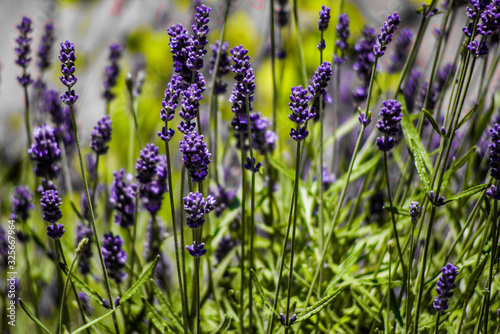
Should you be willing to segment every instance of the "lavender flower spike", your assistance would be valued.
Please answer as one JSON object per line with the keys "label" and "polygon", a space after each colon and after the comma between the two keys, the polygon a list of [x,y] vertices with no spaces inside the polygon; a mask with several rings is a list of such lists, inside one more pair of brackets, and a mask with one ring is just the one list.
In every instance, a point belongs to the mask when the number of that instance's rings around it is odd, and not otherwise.
{"label": "lavender flower spike", "polygon": [[110,91],[115,87],[120,71],[119,61],[122,53],[122,49],[121,44],[115,43],[110,45],[109,49],[109,53],[108,60],[110,61],[109,65],[105,67],[105,79],[103,82],[104,90],[102,96],[105,100],[110,101],[114,99],[115,95]]}
{"label": "lavender flower spike", "polygon": [[348,48],[348,39],[350,34],[349,25],[350,22],[347,14],[343,13],[338,16],[338,22],[336,26],[336,30],[337,36],[336,46],[341,52],[342,56],[340,57],[334,54],[334,64],[341,64],[346,60],[343,56],[344,51]]}
{"label": "lavender flower spike", "polygon": [[202,60],[207,52],[204,48],[208,44],[207,35],[209,31],[208,25],[209,21],[209,14],[211,10],[210,8],[204,5],[199,5],[201,6],[196,7],[194,16],[195,24],[192,25],[193,34],[191,38],[190,44],[187,48],[188,54],[186,61],[186,66],[192,71],[196,71],[202,69],[204,65]]}
{"label": "lavender flower spike", "polygon": [[125,169],[120,169],[114,173],[114,181],[111,190],[110,203],[113,204],[117,212],[115,216],[115,222],[124,229],[134,224],[135,202],[135,194],[136,190],[134,185],[129,184],[129,180],[131,179],[132,175],[126,175]]}
{"label": "lavender flower spike", "polygon": [[40,202],[43,214],[43,218],[46,222],[51,223],[55,223],[62,218],[62,213],[59,207],[62,203],[61,199],[57,191],[53,190],[48,190],[43,192]]}
{"label": "lavender flower spike", "polygon": [[102,155],[107,153],[108,149],[109,149],[108,144],[110,142],[112,133],[112,122],[109,116],[105,116],[99,120],[97,124],[94,128],[91,133],[91,142],[90,146],[94,152],[98,155]]}
{"label": "lavender flower spike", "polygon": [[124,243],[123,239],[119,236],[115,236],[111,233],[109,233],[104,235],[104,239],[102,245],[102,252],[104,259],[105,264],[110,278],[111,278],[118,284],[122,282],[128,275],[123,271],[126,265],[127,255],[122,248],[122,246]]}
{"label": "lavender flower spike", "polygon": [[142,184],[146,184],[152,181],[155,174],[157,165],[160,159],[159,156],[159,148],[153,144],[149,143],[140,152],[140,156],[137,160],[135,167],[137,173],[136,176],[137,180]]}
{"label": "lavender flower spike", "polygon": [[197,84],[193,84],[182,92],[183,97],[182,102],[182,109],[179,113],[179,116],[183,119],[178,127],[178,128],[183,134],[187,134],[195,129],[196,123],[192,121],[197,117],[199,110],[199,102],[202,98],[201,91]]}
{"label": "lavender flower spike", "polygon": [[390,63],[388,67],[388,72],[392,74],[397,72],[403,69],[405,63],[409,48],[411,44],[413,36],[412,30],[409,28],[403,28],[399,33],[396,39],[393,52],[390,56]]}
{"label": "lavender flower spike", "polygon": [[208,195],[206,200],[201,193],[197,192],[193,193],[191,191],[187,196],[183,198],[184,208],[188,216],[186,219],[188,226],[193,229],[197,229],[203,225],[205,221],[204,216],[214,210],[216,205],[215,199],[212,195]]}
{"label": "lavender flower spike", "polygon": [[198,246],[195,240],[192,246],[190,245],[186,245],[186,249],[192,257],[198,258],[204,255],[207,251],[208,250],[203,247],[205,247],[205,243],[200,243]]}
{"label": "lavender flower spike", "polygon": [[327,87],[332,75],[332,70],[331,63],[327,62],[323,62],[317,69],[313,76],[312,81],[308,88],[311,95],[313,99],[322,95],[326,92],[326,87]]}
{"label": "lavender flower spike", "polygon": [[27,149],[31,159],[35,162],[34,171],[36,176],[53,178],[58,174],[59,170],[57,163],[60,159],[61,152],[58,146],[53,129],[47,125],[43,125],[36,128],[34,132],[34,141],[30,149]]}
{"label": "lavender flower spike", "polygon": [[180,152],[183,153],[183,161],[186,168],[190,175],[192,182],[202,182],[208,174],[208,166],[211,161],[210,159],[211,155],[207,148],[207,144],[203,140],[204,137],[195,131],[193,131],[185,135],[183,140],[180,143]]}
{"label": "lavender flower spike", "polygon": [[59,58],[61,62],[61,71],[63,75],[60,78],[61,82],[67,87],[67,90],[61,97],[62,102],[68,105],[73,105],[77,101],[78,97],[72,87],[76,84],[77,80],[76,76],[74,75],[75,69],[75,65],[76,57],[73,43],[67,41],[61,44],[60,54]]}
{"label": "lavender flower spike", "polygon": [[54,35],[55,25],[51,22],[49,22],[44,25],[44,31],[38,48],[37,53],[38,58],[37,65],[40,71],[45,71],[51,64],[51,60],[53,49]]}
{"label": "lavender flower spike", "polygon": [[[163,107],[160,112],[160,117],[163,122],[167,123],[173,119],[175,115],[175,110],[178,105],[178,101],[181,95],[182,87],[182,77],[178,75],[173,75],[165,91],[165,96],[162,102]],[[171,140],[174,134],[174,130],[163,127],[161,131],[158,132],[158,136],[164,141],[167,142]]]}
{"label": "lavender flower spike", "polygon": [[29,65],[31,61],[30,52],[31,54],[31,46],[32,38],[28,35],[32,30],[32,20],[27,17],[23,17],[20,24],[17,25],[17,28],[20,34],[18,38],[17,36],[16,42],[18,46],[15,48],[15,52],[18,56],[16,60],[15,59],[16,64],[23,68],[23,74],[17,77],[18,82],[21,86],[26,87],[30,85],[33,81],[30,76],[31,75],[25,71]]}
{"label": "lavender flower spike", "polygon": [[500,180],[500,124],[497,123],[489,130],[491,135],[491,144],[489,145],[490,153],[489,161],[490,169],[490,173],[492,177],[496,180]]}
{"label": "lavender flower spike", "polygon": [[291,131],[290,136],[297,142],[304,140],[308,136],[308,132],[304,124],[310,119],[314,117],[315,113],[309,110],[308,103],[309,105],[310,97],[308,94],[308,90],[303,88],[301,85],[296,87],[292,87],[292,93],[290,97],[291,102],[289,104],[289,108],[293,114],[289,115],[289,119],[293,122],[297,124],[297,129],[292,128]]}
{"label": "lavender flower spike", "polygon": [[229,44],[226,42],[222,43],[221,51],[218,68],[215,71],[215,65],[218,54],[217,55],[220,45],[220,41],[216,41],[215,44],[210,46],[212,53],[209,64],[209,69],[211,74],[216,76],[216,79],[214,89],[214,94],[219,95],[224,94],[226,91],[227,84],[222,82],[222,77],[226,76],[230,71],[230,59],[228,53]]}
{"label": "lavender flower spike", "polygon": [[452,290],[456,288],[455,280],[458,275],[458,268],[449,263],[444,267],[442,269],[442,274],[437,283],[437,287],[436,288],[438,295],[434,300],[433,305],[436,311],[440,312],[448,310],[448,304],[449,300],[453,295]]}
{"label": "lavender flower spike", "polygon": [[13,220],[25,222],[29,219],[29,212],[33,210],[35,207],[33,203],[33,194],[27,186],[21,185],[14,189],[12,197],[11,214],[11,219]]}
{"label": "lavender flower spike", "polygon": [[380,137],[375,140],[380,151],[389,151],[395,146],[396,142],[394,137],[398,135],[400,131],[399,124],[402,119],[403,115],[401,110],[402,104],[394,100],[387,100],[383,102],[383,106],[380,111],[381,118],[376,126],[378,130],[386,136],[380,138]]}
{"label": "lavender flower spike", "polygon": [[385,53],[388,44],[390,44],[393,36],[398,26],[401,21],[397,12],[393,14],[388,16],[388,19],[384,23],[383,27],[379,30],[378,37],[378,44],[374,46],[373,51],[376,57],[382,57]]}
{"label": "lavender flower spike", "polygon": [[58,239],[62,237],[65,232],[64,225],[62,224],[52,224],[47,227],[47,234],[50,238],[54,239]]}
{"label": "lavender flower spike", "polygon": [[322,8],[319,13],[318,26],[318,30],[323,32],[324,31],[328,28],[330,17],[330,8],[323,5],[322,4]]}

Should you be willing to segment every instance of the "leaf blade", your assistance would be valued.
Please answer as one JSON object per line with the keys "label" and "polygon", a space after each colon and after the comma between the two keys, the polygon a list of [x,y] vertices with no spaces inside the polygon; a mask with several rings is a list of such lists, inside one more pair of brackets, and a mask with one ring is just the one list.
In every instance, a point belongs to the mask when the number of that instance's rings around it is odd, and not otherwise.
{"label": "leaf blade", "polygon": [[138,279],[123,295],[120,299],[120,303],[122,303],[126,301],[132,297],[137,291],[150,277],[152,275],[155,268],[160,258],[160,254],[159,256],[158,254],[154,261],[147,266],[149,267],[146,267],[141,275]]}

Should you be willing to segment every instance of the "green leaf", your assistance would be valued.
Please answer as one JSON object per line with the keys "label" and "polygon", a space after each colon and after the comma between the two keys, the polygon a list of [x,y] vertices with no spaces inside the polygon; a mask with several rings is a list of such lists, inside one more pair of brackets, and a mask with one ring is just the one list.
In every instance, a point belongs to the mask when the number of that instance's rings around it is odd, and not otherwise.
{"label": "green leaf", "polygon": [[428,175],[426,170],[424,164],[421,152],[416,142],[412,137],[410,141],[412,149],[413,152],[415,165],[423,186],[424,190],[427,195],[430,191],[430,185]]}
{"label": "green leaf", "polygon": [[454,161],[451,166],[446,172],[443,178],[441,189],[445,189],[447,184],[449,183],[449,181],[456,171],[462,167],[470,158],[475,152],[476,146],[475,146],[471,148],[470,148],[468,152],[461,158],[457,161]]}
{"label": "green leaf", "polygon": [[395,294],[394,293],[393,289],[390,289],[390,307],[394,315],[394,317],[397,321],[399,324],[402,329],[404,326],[403,320],[399,309]]}
{"label": "green leaf", "polygon": [[426,168],[432,173],[433,169],[430,158],[421,141],[417,131],[414,127],[412,123],[410,115],[407,113],[406,108],[402,108],[403,117],[401,123],[405,140],[410,151],[412,152],[414,151],[413,147],[411,143],[411,139],[414,140],[419,150]]}
{"label": "green leaf", "polygon": [[[32,320],[47,333],[52,334],[49,329],[47,329],[37,317],[30,311],[28,307],[20,297],[18,300],[20,305],[25,312],[31,320]],[[3,320],[6,321],[6,319]]]}
{"label": "green leaf", "polygon": [[428,119],[430,123],[437,133],[441,136],[442,136],[441,130],[439,126],[433,116],[431,112],[425,109],[422,110],[422,111],[427,119]]}
{"label": "green leaf", "polygon": [[227,332],[230,326],[232,318],[231,316],[227,316],[225,313],[224,316],[222,323],[216,328],[211,331],[210,334],[222,334]]}
{"label": "green leaf", "polygon": [[[104,307],[103,298],[92,288],[86,283],[77,276],[74,275],[74,273],[71,273],[70,278],[71,282],[86,294],[97,302],[102,306]],[[59,265],[65,274],[68,275],[68,270],[67,266],[63,263],[59,261]]]}
{"label": "green leaf", "polygon": [[183,326],[181,320],[177,317],[173,311],[173,307],[172,306],[164,296],[163,294],[158,287],[154,279],[150,279],[151,284],[153,288],[154,293],[158,300],[162,309],[168,318],[170,318],[175,326],[179,329],[182,330]]}
{"label": "green leaf", "polygon": [[143,297],[142,298],[142,303],[144,304],[146,309],[149,314],[149,316],[152,321],[154,326],[161,332],[165,332],[165,327],[166,327],[171,331],[169,326],[168,325],[161,317],[153,306]]}
{"label": "green leaf", "polygon": [[329,283],[326,289],[325,288],[325,293],[339,281],[348,271],[353,265],[357,262],[360,255],[364,249],[366,245],[366,242],[365,242],[361,245],[348,256],[342,263],[338,269],[337,273]]}
{"label": "green leaf", "polygon": [[76,334],[81,332],[92,326],[93,326],[101,321],[118,310],[121,306],[119,306],[114,309],[100,317],[89,322],[83,326],[79,328],[70,334]]}
{"label": "green leaf", "polygon": [[410,215],[408,211],[409,210],[405,210],[401,208],[388,206],[384,206],[383,209],[387,211],[392,213],[406,216],[410,216]]}
{"label": "green leaf", "polygon": [[470,119],[477,110],[478,108],[478,104],[475,104],[469,111],[459,122],[456,129],[457,130],[469,119]]}
{"label": "green leaf", "polygon": [[466,284],[466,296],[467,298],[472,295],[472,294],[477,286],[478,282],[479,279],[481,275],[488,260],[490,254],[486,254],[482,259],[480,263],[476,266],[471,274],[467,277]]}
{"label": "green leaf", "polygon": [[462,198],[471,196],[482,191],[490,186],[489,184],[479,184],[481,185],[474,186],[465,190],[458,194],[452,197],[445,201],[445,203],[451,202],[452,201],[457,200]]}
{"label": "green leaf", "polygon": [[123,303],[132,297],[137,291],[151,276],[160,258],[160,255],[157,255],[157,256],[152,263],[151,263],[146,267],[141,275],[138,279],[130,288],[130,289],[123,294],[120,299],[120,304]]}
{"label": "green leaf", "polygon": [[71,200],[70,202],[72,209],[74,212],[78,217],[81,221],[86,221],[86,220],[82,215],[78,209],[73,201]]}
{"label": "green leaf", "polygon": [[250,269],[251,275],[252,280],[258,294],[262,300],[265,306],[275,315],[277,319],[281,319],[279,314],[276,310],[270,303],[262,288],[255,272],[253,269]]}
{"label": "green leaf", "polygon": [[295,324],[308,319],[314,315],[320,312],[326,307],[344,290],[346,286],[342,286],[335,290],[335,292],[323,298],[310,307],[307,308],[297,314],[297,318],[295,322],[292,324]]}
{"label": "green leaf", "polygon": [[[272,165],[280,172],[285,176],[294,182],[295,178],[295,172],[288,169],[282,164],[274,158],[269,155],[268,154],[268,158],[271,164]],[[301,180],[299,180],[299,184],[302,188],[306,189],[311,196],[315,196],[314,195],[311,190],[309,186],[308,188],[305,183]]]}

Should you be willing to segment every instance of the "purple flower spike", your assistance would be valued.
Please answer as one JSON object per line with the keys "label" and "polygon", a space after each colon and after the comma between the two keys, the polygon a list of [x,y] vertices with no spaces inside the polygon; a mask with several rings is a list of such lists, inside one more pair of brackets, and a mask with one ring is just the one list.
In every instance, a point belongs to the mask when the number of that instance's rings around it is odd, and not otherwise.
{"label": "purple flower spike", "polygon": [[61,82],[67,87],[67,90],[61,97],[62,102],[68,105],[72,105],[77,101],[78,97],[75,93],[71,88],[76,84],[77,80],[76,76],[74,75],[75,71],[75,65],[76,57],[73,43],[67,41],[61,44],[60,54],[59,58],[61,62],[61,71],[63,75],[60,78]]}
{"label": "purple flower spike", "polygon": [[422,73],[420,69],[414,67],[410,73],[407,82],[406,86],[404,87],[403,94],[408,112],[410,113],[414,110],[415,102],[419,84],[422,77]]}
{"label": "purple flower spike", "polygon": [[193,33],[190,44],[187,48],[187,52],[186,67],[192,71],[202,70],[203,66],[203,59],[207,51],[203,48],[208,44],[207,35],[209,31],[208,25],[209,21],[209,14],[211,10],[210,8],[204,5],[199,5],[201,6],[196,7],[194,17],[195,24],[191,26]]}
{"label": "purple flower spike", "polygon": [[330,17],[330,8],[323,5],[322,8],[319,13],[318,26],[318,30],[320,31],[324,31],[328,28]]}
{"label": "purple flower spike", "polygon": [[98,155],[102,155],[107,153],[108,149],[109,149],[108,144],[110,142],[112,133],[112,122],[109,116],[105,116],[99,120],[97,124],[94,128],[91,133],[91,142],[90,146],[94,152]]}
{"label": "purple flower spike", "polygon": [[303,88],[302,86],[298,86],[291,89],[292,93],[290,97],[291,102],[289,104],[289,108],[293,114],[289,115],[289,119],[293,122],[297,124],[297,129],[292,128],[290,134],[293,139],[298,142],[303,140],[307,137],[308,133],[305,126],[301,126],[316,115],[315,113],[309,110],[308,104],[310,100],[310,96],[308,94],[308,90]]}
{"label": "purple flower spike", "polygon": [[247,157],[246,159],[246,163],[244,164],[244,168],[254,173],[258,173],[262,164],[261,163],[261,162],[256,163],[255,157],[253,158]]}
{"label": "purple flower spike", "polygon": [[163,107],[160,112],[160,117],[162,121],[167,122],[173,120],[175,114],[175,110],[178,105],[178,101],[181,95],[182,87],[182,77],[177,75],[173,75],[165,91],[165,96],[162,102]]}
{"label": "purple flower spike", "polygon": [[379,120],[376,128],[386,136],[376,139],[377,145],[381,151],[390,151],[394,147],[396,143],[394,137],[398,135],[400,131],[399,124],[402,119],[403,115],[401,109],[402,104],[394,100],[387,100],[383,102],[383,106],[380,111],[380,116],[383,118]]}
{"label": "purple flower spike", "polygon": [[473,40],[468,44],[467,48],[471,54],[475,57],[479,57],[487,55],[489,53],[489,49],[488,46],[485,41],[478,42],[480,41],[476,40]]}
{"label": "purple flower spike", "polygon": [[56,141],[54,130],[47,125],[43,125],[36,128],[34,132],[34,141],[30,149],[27,149],[31,159],[35,162],[34,171],[36,176],[53,178],[58,175],[59,169],[57,164],[60,159],[61,152]]}
{"label": "purple flower spike", "polygon": [[455,280],[458,275],[458,268],[449,263],[442,268],[442,274],[437,283],[437,287],[436,288],[438,295],[434,300],[433,305],[436,311],[440,312],[448,310],[448,304],[449,300],[453,295],[452,290],[456,288]]}
{"label": "purple flower spike", "polygon": [[122,52],[122,48],[120,44],[115,43],[110,45],[109,50],[109,54],[108,59],[109,61],[109,65],[105,67],[104,73],[105,75],[105,79],[103,82],[104,90],[101,96],[108,102],[114,99],[115,95],[111,91],[116,85],[117,80],[120,73],[119,61],[121,57]]}
{"label": "purple flower spike", "polygon": [[186,219],[188,226],[193,229],[197,229],[203,225],[205,221],[204,216],[214,210],[216,202],[214,197],[212,195],[208,195],[206,199],[198,192],[192,193],[191,191],[187,196],[183,198],[184,208],[188,216]]}
{"label": "purple flower spike", "polygon": [[[228,75],[231,69],[230,65],[231,65],[229,56],[228,51],[229,46],[228,42],[224,42],[221,48],[221,52],[219,61],[219,65],[215,74],[216,78],[214,89],[214,95],[220,95],[226,93],[227,84],[222,82],[222,77]],[[217,40],[215,44],[210,46],[212,53],[209,64],[209,69],[211,74],[214,75],[215,69],[215,65],[217,57],[220,44],[220,41]]]}
{"label": "purple flower spike", "polygon": [[50,238],[54,239],[58,239],[62,237],[65,232],[64,225],[62,224],[52,224],[47,227],[47,234]]}
{"label": "purple flower spike", "polygon": [[115,236],[111,233],[109,233],[104,235],[104,239],[102,243],[102,252],[104,259],[105,264],[110,278],[112,278],[119,285],[128,275],[122,270],[126,267],[127,256],[126,252],[122,248],[124,243],[123,239],[119,235]]}
{"label": "purple flower spike", "polygon": [[327,62],[323,62],[318,68],[314,74],[312,79],[312,83],[308,87],[310,93],[313,98],[318,97],[326,92],[326,87],[327,87],[332,75],[332,70],[331,63]]}
{"label": "purple flower spike", "polygon": [[143,184],[146,184],[152,181],[153,177],[155,176],[157,165],[160,159],[159,156],[159,148],[153,144],[149,143],[140,152],[140,156],[137,160],[135,167],[136,173],[137,171],[136,177],[139,182]]}
{"label": "purple flower spike", "polygon": [[183,119],[178,127],[178,128],[183,134],[187,134],[195,129],[197,123],[192,121],[197,117],[199,110],[199,102],[202,98],[201,91],[197,84],[193,84],[187,89],[182,92],[183,98],[181,102],[182,104],[182,109],[179,113],[179,116]]}
{"label": "purple flower spike", "polygon": [[75,135],[69,107],[62,107],[58,92],[54,90],[46,89],[41,95],[39,103],[39,111],[50,114],[50,117],[55,126],[55,135],[58,142],[63,142],[66,147],[73,146],[76,142]]}
{"label": "purple flower spike", "polygon": [[342,55],[341,58],[334,54],[334,64],[341,64],[346,60],[343,56],[343,52],[348,49],[348,39],[350,34],[349,25],[350,21],[347,13],[343,13],[338,16],[338,22],[336,26],[337,38],[336,44],[337,48],[341,51]]}
{"label": "purple flower spike", "polygon": [[30,76],[30,74],[26,72],[26,70],[30,63],[32,58],[30,56],[31,50],[31,46],[32,38],[27,35],[32,32],[32,20],[27,17],[23,17],[20,24],[16,25],[20,35],[16,39],[17,47],[15,48],[15,52],[17,55],[16,64],[23,68],[23,74],[17,77],[18,81],[21,86],[26,87],[30,85],[33,81]]}
{"label": "purple flower spike", "polygon": [[62,203],[61,199],[57,191],[53,190],[48,190],[44,192],[40,201],[43,214],[43,219],[47,222],[51,223],[55,223],[62,218],[62,213],[59,207]]}
{"label": "purple flower spike", "polygon": [[373,52],[373,49],[376,43],[376,30],[370,27],[366,26],[361,32],[362,36],[357,42],[354,48],[357,55],[357,60],[353,65],[353,69],[357,74],[358,78],[360,78],[363,82],[365,87],[369,86],[368,85],[368,81],[370,78],[374,61],[375,61],[375,56]]}
{"label": "purple flower spike", "polygon": [[403,28],[399,33],[396,38],[393,52],[389,57],[391,61],[388,67],[388,72],[392,74],[400,71],[403,69],[408,53],[409,48],[411,44],[413,36],[412,30],[409,28]]}
{"label": "purple flower spike", "polygon": [[37,65],[40,71],[45,71],[51,64],[51,60],[53,49],[54,35],[55,25],[51,22],[49,22],[44,25],[43,34],[41,38],[40,44],[38,48],[37,53],[38,58]]}
{"label": "purple flower spike", "polygon": [[420,207],[418,202],[414,201],[413,200],[410,204],[410,208],[409,212],[411,217],[414,219],[418,217],[420,213]]}
{"label": "purple flower spike", "polygon": [[489,161],[490,169],[490,173],[492,177],[496,180],[500,180],[500,126],[497,122],[490,130],[491,140],[491,144],[489,145],[490,153]]}
{"label": "purple flower spike", "polygon": [[183,161],[186,168],[189,172],[192,182],[202,182],[208,174],[208,166],[211,162],[210,157],[211,155],[208,150],[206,144],[203,140],[203,135],[198,135],[196,130],[185,135],[183,140],[180,143],[180,152],[183,153]]}
{"label": "purple flower spike", "polygon": [[167,166],[166,157],[163,155],[161,155],[157,164],[155,174],[151,182],[143,185],[141,191],[140,196],[143,200],[144,207],[148,210],[152,217],[157,214],[161,207],[164,195],[164,193],[168,191],[168,188],[166,182],[168,174],[167,173]]}
{"label": "purple flower spike", "polygon": [[401,21],[397,12],[393,14],[388,16],[388,20],[384,23],[383,27],[379,30],[378,37],[378,45],[374,45],[373,51],[376,57],[382,57],[385,53],[388,44],[390,44],[393,36],[398,26]]}
{"label": "purple flower spike", "polygon": [[27,186],[22,185],[15,188],[12,195],[11,215],[11,219],[16,221],[20,220],[26,222],[29,217],[29,212],[33,210],[35,207],[33,203],[33,194]]}
{"label": "purple flower spike", "polygon": [[205,243],[202,243],[198,245],[197,246],[196,241],[194,241],[192,246],[190,245],[186,245],[186,249],[192,257],[198,258],[204,255],[207,251],[204,247],[205,247]]}
{"label": "purple flower spike", "polygon": [[364,127],[368,126],[371,122],[372,120],[371,116],[365,115],[364,111],[363,113],[362,111],[358,117],[358,119],[361,125],[365,126]]}
{"label": "purple flower spike", "polygon": [[110,202],[114,207],[117,212],[115,215],[115,222],[123,228],[128,228],[134,224],[135,202],[135,197],[136,189],[135,185],[129,184],[132,177],[129,173],[128,176],[123,168],[114,173],[114,179],[111,190],[110,198]]}
{"label": "purple flower spike", "polygon": [[191,43],[191,38],[187,30],[183,28],[182,24],[178,24],[170,27],[167,31],[170,37],[169,45],[171,49],[171,53],[173,54],[174,70],[177,73],[187,82],[189,82],[192,74],[191,70],[186,66],[186,62],[188,57],[188,49]]}
{"label": "purple flower spike", "polygon": [[486,191],[487,195],[493,199],[498,201],[499,199],[500,201],[500,189],[495,186],[496,185],[491,185]]}

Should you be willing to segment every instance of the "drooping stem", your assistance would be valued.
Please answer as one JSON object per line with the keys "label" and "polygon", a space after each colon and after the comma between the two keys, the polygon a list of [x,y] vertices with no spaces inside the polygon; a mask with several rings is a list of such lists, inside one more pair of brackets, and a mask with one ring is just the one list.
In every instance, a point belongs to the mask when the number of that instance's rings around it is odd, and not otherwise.
{"label": "drooping stem", "polygon": [[[91,198],[89,190],[89,186],[84,163],[81,151],[80,143],[75,115],[73,105],[70,105],[70,109],[71,115],[77,147],[78,153],[82,176],[83,179],[90,212],[92,228],[98,251],[100,261],[103,272],[104,279],[107,292],[111,309],[114,309],[114,303],[111,292],[111,286],[103,256],[101,246],[101,242],[98,233],[95,221],[95,217]],[[120,333],[117,320],[115,313],[112,314],[115,331],[118,334]]]}

